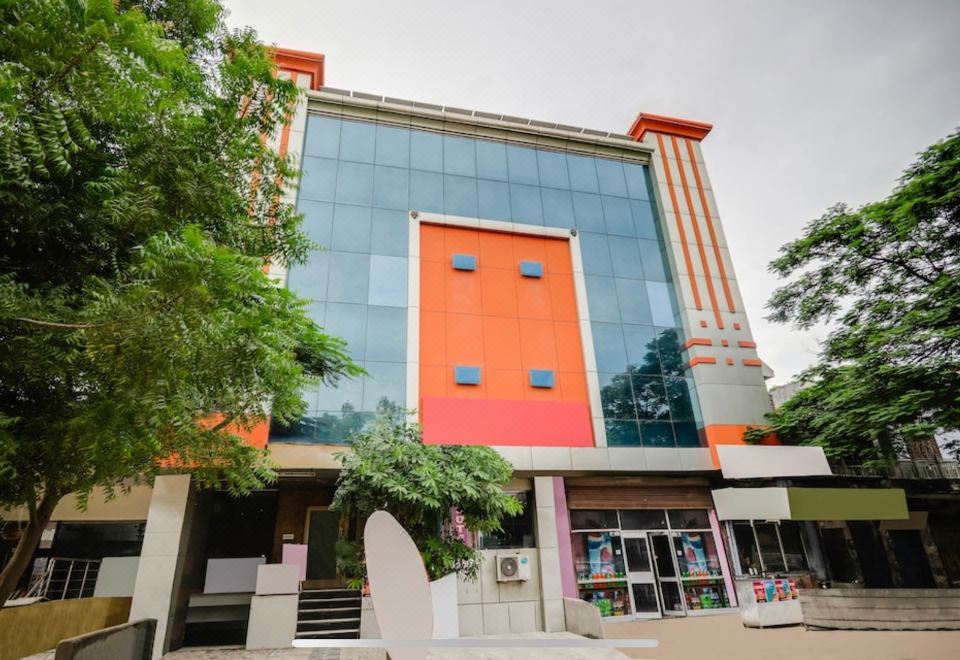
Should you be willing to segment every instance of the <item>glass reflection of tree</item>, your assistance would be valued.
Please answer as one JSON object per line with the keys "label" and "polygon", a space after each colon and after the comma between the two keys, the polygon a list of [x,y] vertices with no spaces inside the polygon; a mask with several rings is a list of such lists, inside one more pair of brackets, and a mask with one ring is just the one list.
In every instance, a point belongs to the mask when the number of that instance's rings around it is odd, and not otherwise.
{"label": "glass reflection of tree", "polygon": [[[693,421],[692,405],[686,382],[683,378],[683,364],[678,335],[676,329],[665,329],[651,338],[645,345],[645,352],[641,361],[627,365],[627,371],[613,376],[608,384],[600,390],[604,419],[649,422]],[[632,424],[614,424],[608,424],[608,440],[613,444],[636,444],[637,434]]]}
{"label": "glass reflection of tree", "polygon": [[366,411],[357,411],[353,403],[347,402],[342,405],[340,412],[324,412],[314,415],[307,415],[289,426],[285,426],[278,422],[271,422],[271,437],[277,440],[336,444],[343,443],[353,433],[359,431],[379,414],[400,415],[404,412],[402,406],[383,396],[378,402],[376,412]]}

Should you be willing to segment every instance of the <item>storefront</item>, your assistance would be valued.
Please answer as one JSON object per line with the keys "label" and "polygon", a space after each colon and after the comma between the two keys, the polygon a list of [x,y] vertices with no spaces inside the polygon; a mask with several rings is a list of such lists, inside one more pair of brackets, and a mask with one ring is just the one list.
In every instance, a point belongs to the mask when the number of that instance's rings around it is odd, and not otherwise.
{"label": "storefront", "polygon": [[708,508],[709,494],[706,489],[630,486],[619,487],[614,498],[607,488],[582,488],[574,485],[569,492],[572,555],[579,598],[596,605],[604,617],[653,618],[717,613],[737,605],[715,514]]}

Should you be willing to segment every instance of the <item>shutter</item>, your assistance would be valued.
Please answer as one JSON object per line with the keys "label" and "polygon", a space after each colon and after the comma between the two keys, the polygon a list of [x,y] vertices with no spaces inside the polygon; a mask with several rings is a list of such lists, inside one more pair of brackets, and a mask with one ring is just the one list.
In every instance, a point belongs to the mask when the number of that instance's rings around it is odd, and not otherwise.
{"label": "shutter", "polygon": [[712,509],[713,504],[709,489],[700,487],[675,487],[661,486],[639,487],[586,487],[574,486],[567,490],[567,501],[570,509]]}

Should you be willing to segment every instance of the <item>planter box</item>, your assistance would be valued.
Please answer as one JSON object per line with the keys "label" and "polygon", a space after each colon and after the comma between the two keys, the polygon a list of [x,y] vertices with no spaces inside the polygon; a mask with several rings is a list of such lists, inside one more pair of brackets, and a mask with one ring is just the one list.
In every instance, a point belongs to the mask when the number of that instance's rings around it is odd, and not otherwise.
{"label": "planter box", "polygon": [[842,589],[801,590],[800,595],[804,625],[808,627],[831,629],[918,630],[960,630],[960,589]]}

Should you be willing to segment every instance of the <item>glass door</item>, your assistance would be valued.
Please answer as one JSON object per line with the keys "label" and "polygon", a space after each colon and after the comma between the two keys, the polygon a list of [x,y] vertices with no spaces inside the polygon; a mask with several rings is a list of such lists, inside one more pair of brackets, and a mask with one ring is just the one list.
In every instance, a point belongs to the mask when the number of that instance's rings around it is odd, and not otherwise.
{"label": "glass door", "polygon": [[650,545],[651,544],[662,613],[666,616],[685,616],[684,600],[681,593],[681,588],[674,548],[671,537],[680,537],[676,532],[649,532]]}
{"label": "glass door", "polygon": [[659,618],[661,614],[647,536],[646,532],[623,532],[623,541],[627,575],[634,612],[637,618]]}

